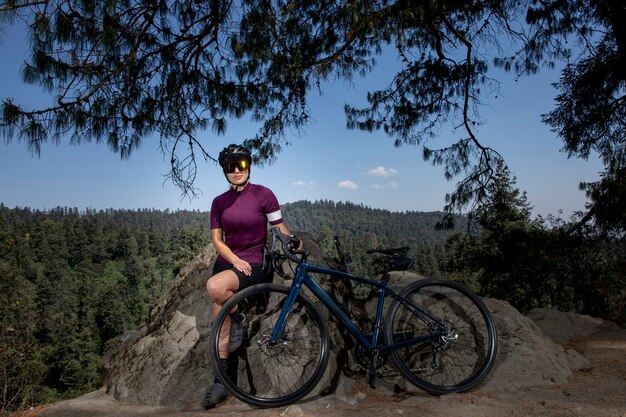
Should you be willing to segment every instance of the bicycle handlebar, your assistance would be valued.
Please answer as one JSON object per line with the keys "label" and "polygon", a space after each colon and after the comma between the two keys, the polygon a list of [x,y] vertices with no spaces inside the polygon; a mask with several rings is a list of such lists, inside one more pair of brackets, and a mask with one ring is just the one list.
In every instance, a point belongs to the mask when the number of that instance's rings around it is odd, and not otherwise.
{"label": "bicycle handlebar", "polygon": [[[276,238],[280,241],[283,252],[287,258],[296,263],[301,263],[301,259],[295,256],[295,252],[300,246],[301,240],[292,235],[287,235],[281,232],[278,227],[273,227],[271,230],[275,238]],[[308,252],[306,249],[302,252],[305,256]]]}

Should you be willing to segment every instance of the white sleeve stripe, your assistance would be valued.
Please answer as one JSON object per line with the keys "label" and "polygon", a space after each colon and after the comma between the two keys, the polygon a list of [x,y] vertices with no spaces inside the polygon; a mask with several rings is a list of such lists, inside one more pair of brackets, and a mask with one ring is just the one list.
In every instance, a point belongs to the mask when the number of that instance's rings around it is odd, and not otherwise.
{"label": "white sleeve stripe", "polygon": [[267,218],[269,222],[274,222],[279,220],[282,218],[281,211],[279,210],[271,213],[269,213],[267,214]]}

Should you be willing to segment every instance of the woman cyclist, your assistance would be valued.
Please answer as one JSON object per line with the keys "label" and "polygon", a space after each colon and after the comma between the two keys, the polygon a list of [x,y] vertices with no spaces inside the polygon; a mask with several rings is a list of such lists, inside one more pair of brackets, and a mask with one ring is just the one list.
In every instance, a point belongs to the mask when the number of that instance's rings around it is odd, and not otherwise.
{"label": "woman cyclist", "polygon": [[[210,225],[213,244],[218,254],[211,277],[207,280],[207,293],[213,301],[213,317],[215,318],[224,304],[235,292],[264,281],[265,277],[263,269],[264,247],[267,237],[267,227],[268,223],[273,227],[279,227],[282,233],[291,234],[283,222],[279,204],[274,194],[270,189],[260,185],[250,183],[250,168],[252,161],[251,152],[243,146],[232,144],[220,151],[218,161],[230,186],[228,190],[213,200],[210,212]],[[228,360],[229,353],[236,351],[241,345],[244,334],[240,313],[230,312],[230,324],[222,327],[219,348],[220,366],[229,373],[236,371]],[[227,399],[228,393],[216,376],[213,385],[203,399],[202,406],[206,409],[211,408]]]}

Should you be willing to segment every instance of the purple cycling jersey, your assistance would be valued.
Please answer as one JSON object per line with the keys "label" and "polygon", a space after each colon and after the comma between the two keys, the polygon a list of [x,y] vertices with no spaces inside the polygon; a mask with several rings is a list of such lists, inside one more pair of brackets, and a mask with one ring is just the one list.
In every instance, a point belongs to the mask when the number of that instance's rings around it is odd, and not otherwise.
{"label": "purple cycling jersey", "polygon": [[[212,203],[210,214],[210,229],[222,229],[225,244],[241,259],[251,263],[263,263],[263,247],[267,238],[267,224],[276,225],[282,223],[282,218],[278,201],[273,192],[264,186],[249,183],[241,192],[237,192],[232,188],[215,198]],[[217,261],[228,262],[219,255]]]}

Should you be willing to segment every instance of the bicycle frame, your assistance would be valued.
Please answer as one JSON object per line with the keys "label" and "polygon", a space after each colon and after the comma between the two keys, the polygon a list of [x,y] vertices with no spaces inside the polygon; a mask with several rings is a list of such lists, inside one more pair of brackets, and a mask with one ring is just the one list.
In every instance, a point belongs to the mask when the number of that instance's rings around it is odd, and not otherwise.
{"label": "bicycle frame", "polygon": [[[284,305],[275,325],[270,342],[272,344],[277,343],[283,331],[289,313],[303,285],[307,287],[312,293],[345,327],[368,352],[376,351],[382,353],[390,351],[409,345],[445,335],[448,331],[446,324],[426,311],[408,301],[388,286],[389,274],[384,273],[381,282],[349,273],[303,262],[300,262],[296,269],[293,283]],[[327,274],[332,277],[356,281],[379,289],[378,299],[374,324],[374,329],[371,339],[366,336],[308,272]],[[379,335],[383,313],[385,295],[390,295],[401,302],[423,322],[427,323],[427,318],[438,324],[438,330],[426,335],[388,345],[378,346]]]}

